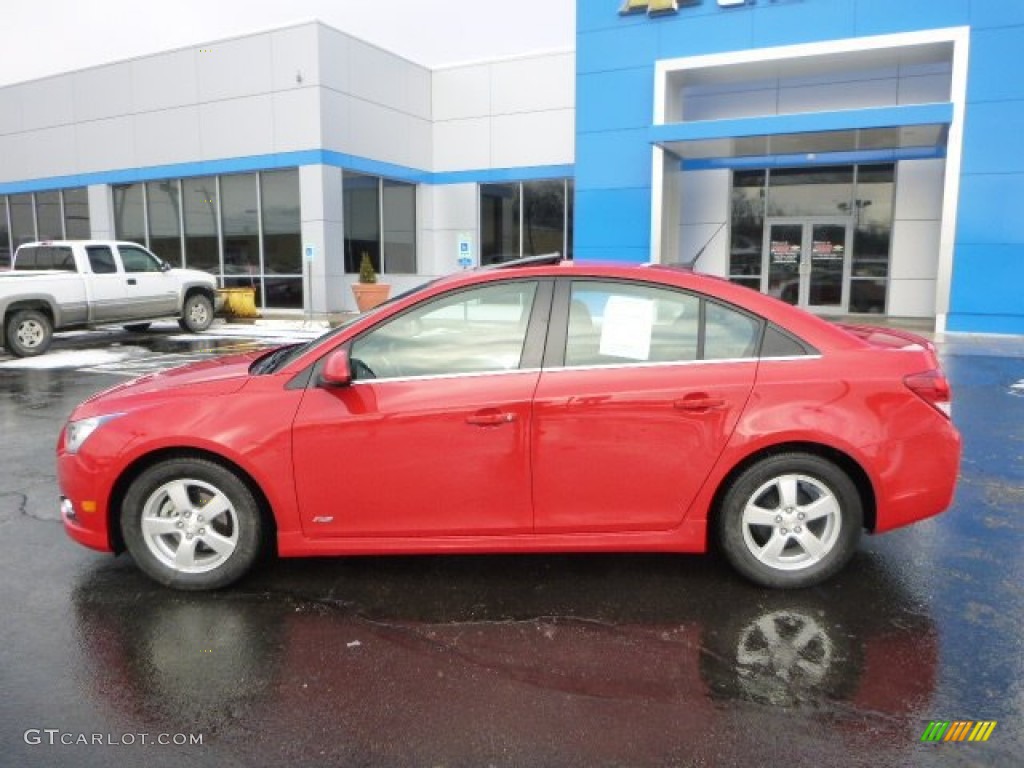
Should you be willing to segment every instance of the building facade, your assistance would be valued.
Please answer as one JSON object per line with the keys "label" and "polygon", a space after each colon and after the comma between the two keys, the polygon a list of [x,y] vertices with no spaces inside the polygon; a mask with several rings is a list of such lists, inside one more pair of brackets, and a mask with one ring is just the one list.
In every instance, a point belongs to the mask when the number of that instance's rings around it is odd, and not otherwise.
{"label": "building facade", "polygon": [[1015,53],[1024,42],[1024,4],[1011,0],[578,0],[576,49],[430,70],[315,21],[0,88],[0,269],[20,242],[57,237],[119,237],[142,242],[170,263],[210,270],[225,286],[252,285],[264,309],[329,312],[354,308],[349,289],[364,253],[396,292],[466,266],[556,250],[584,260],[684,262],[823,314],[933,318],[937,330],[1024,333],[1024,229],[1016,226],[1016,203],[1024,199],[1024,85],[1012,75]]}

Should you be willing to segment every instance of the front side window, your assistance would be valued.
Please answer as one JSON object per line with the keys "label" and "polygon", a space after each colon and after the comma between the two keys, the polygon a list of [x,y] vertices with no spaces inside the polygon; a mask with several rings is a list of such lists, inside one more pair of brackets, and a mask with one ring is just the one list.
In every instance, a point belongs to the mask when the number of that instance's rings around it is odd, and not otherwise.
{"label": "front side window", "polygon": [[756,357],[762,321],[732,308],[690,293],[651,285],[620,282],[574,281],[571,290],[564,361],[566,366],[582,366],[685,362],[698,360],[731,359]]}
{"label": "front side window", "polygon": [[123,246],[119,246],[119,250],[124,270],[129,273],[160,272],[161,266],[157,259],[147,252],[139,248]]}
{"label": "front side window", "polygon": [[524,281],[486,286],[460,292],[427,302],[374,329],[354,342],[351,351],[352,366],[356,378],[361,379],[499,372],[518,369],[521,362],[528,324],[537,288],[536,281]]}

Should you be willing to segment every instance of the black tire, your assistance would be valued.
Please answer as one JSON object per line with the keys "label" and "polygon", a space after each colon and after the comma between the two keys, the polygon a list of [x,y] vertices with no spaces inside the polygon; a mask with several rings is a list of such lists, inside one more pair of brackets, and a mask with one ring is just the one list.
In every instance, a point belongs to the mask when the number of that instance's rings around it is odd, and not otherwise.
{"label": "black tire", "polygon": [[744,470],[728,488],[716,519],[717,539],[729,562],[743,575],[759,585],[776,588],[803,588],[821,583],[842,569],[854,553],[863,525],[863,510],[859,493],[848,475],[833,463],[816,455],[801,453],[784,453],[767,457]]}
{"label": "black tire", "polygon": [[198,333],[207,330],[213,322],[214,316],[213,301],[203,293],[192,293],[185,300],[182,316],[179,320],[179,325],[182,329],[192,333]]}
{"label": "black tire", "polygon": [[[246,574],[261,555],[264,539],[264,527],[258,505],[247,485],[231,470],[208,460],[183,458],[164,461],[146,470],[131,483],[120,510],[121,528],[126,547],[140,568],[159,583],[182,590],[210,590],[228,586]],[[212,516],[202,514],[212,505],[217,508]]]}
{"label": "black tire", "polygon": [[5,345],[9,352],[16,357],[31,357],[40,355],[46,352],[51,345],[53,333],[53,325],[49,318],[42,312],[30,309],[21,309],[12,313],[5,326]]}
{"label": "black tire", "polygon": [[137,323],[127,324],[122,327],[129,332],[140,333],[148,331],[152,324],[151,322],[145,322],[141,323]]}

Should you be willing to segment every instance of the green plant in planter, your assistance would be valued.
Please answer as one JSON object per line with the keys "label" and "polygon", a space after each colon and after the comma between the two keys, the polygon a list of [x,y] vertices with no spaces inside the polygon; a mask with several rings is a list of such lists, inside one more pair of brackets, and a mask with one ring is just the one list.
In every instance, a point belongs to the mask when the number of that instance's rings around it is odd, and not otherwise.
{"label": "green plant in planter", "polygon": [[369,254],[365,250],[362,254],[359,270],[359,282],[366,284],[375,284],[377,281],[377,274],[370,259]]}

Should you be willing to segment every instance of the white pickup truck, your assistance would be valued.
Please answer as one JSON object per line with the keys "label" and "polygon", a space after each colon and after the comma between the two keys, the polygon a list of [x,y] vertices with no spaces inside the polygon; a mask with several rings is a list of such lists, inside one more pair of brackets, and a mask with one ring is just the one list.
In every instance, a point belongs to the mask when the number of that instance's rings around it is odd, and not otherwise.
{"label": "white pickup truck", "polygon": [[154,319],[176,317],[183,329],[192,332],[204,332],[212,323],[217,296],[215,278],[207,272],[172,268],[139,244],[116,241],[83,240],[34,242],[19,246],[14,257],[12,270],[0,273],[0,326],[3,330],[3,344],[12,355],[19,357],[40,355],[48,349],[54,331],[106,324],[122,324],[130,330],[144,331]]}

